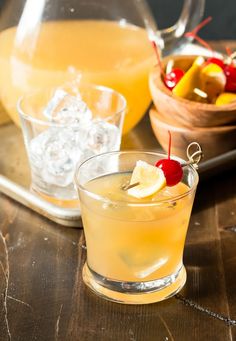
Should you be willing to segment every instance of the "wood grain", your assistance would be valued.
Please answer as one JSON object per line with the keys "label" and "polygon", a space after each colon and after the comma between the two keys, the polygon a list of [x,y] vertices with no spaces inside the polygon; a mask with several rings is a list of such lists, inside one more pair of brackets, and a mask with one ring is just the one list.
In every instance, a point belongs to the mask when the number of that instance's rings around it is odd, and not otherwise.
{"label": "wood grain", "polygon": [[[233,232],[236,225],[236,173],[232,171],[207,180],[201,183],[198,189],[187,238],[184,256],[188,277],[186,285],[181,293],[183,298],[199,305],[194,307],[176,297],[160,303],[142,306],[130,306],[111,303],[96,296],[85,287],[81,278],[81,270],[86,257],[86,252],[82,230],[62,227],[43,218],[0,194],[0,341],[14,340],[21,341],[35,340],[44,341],[155,341],[216,341],[236,341],[236,326],[229,326],[222,320],[209,314],[209,310],[217,314],[236,320],[236,233]],[[146,148],[155,150],[159,148],[146,117],[137,128],[124,138],[123,148]],[[203,310],[196,309],[201,306]]]}
{"label": "wood grain", "polygon": [[[60,227],[30,212],[1,195],[0,206],[1,231],[6,241],[9,258],[9,281],[7,299],[9,329],[13,340],[169,340],[232,340],[231,334],[235,336],[235,328],[183,304],[180,300],[174,298],[164,302],[147,306],[124,306],[104,301],[93,294],[82,284],[81,271],[86,255],[82,231]],[[236,224],[235,216],[229,213],[235,211],[235,192],[232,188],[232,175],[219,185],[219,178],[212,180],[207,186],[203,183],[198,192],[189,230],[185,251],[185,263],[187,267],[188,278],[187,283],[181,294],[208,309],[227,316],[236,317],[235,284],[235,262],[234,249],[228,250],[227,245],[233,246],[236,241],[236,234],[223,230],[222,221],[227,224]],[[1,332],[0,340],[7,340],[7,331],[2,308],[0,322]],[[1,239],[0,248],[1,261],[6,269],[6,253]],[[6,290],[3,272],[0,276],[2,294]],[[225,237],[221,240],[221,234],[233,234],[229,240]],[[217,189],[213,194],[208,187]]]}
{"label": "wood grain", "polygon": [[209,159],[227,152],[236,148],[236,124],[234,125],[210,128],[195,128],[181,127],[175,126],[169,123],[164,119],[162,115],[153,108],[149,112],[152,128],[155,135],[162,147],[166,152],[168,151],[169,139],[168,131],[170,131],[173,140],[172,153],[177,156],[184,158],[186,158],[186,150],[188,146],[191,142],[196,141],[200,144],[203,150],[205,160]]}

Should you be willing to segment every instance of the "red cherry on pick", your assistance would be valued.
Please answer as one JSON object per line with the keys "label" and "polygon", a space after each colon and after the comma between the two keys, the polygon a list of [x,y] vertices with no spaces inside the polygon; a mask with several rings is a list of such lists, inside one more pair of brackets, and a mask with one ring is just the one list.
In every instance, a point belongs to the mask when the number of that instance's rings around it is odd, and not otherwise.
{"label": "red cherry on pick", "polygon": [[225,91],[234,92],[236,92],[236,68],[232,65],[226,65],[224,68],[224,72],[226,76],[226,80]]}
{"label": "red cherry on pick", "polygon": [[171,159],[161,159],[154,165],[160,168],[163,172],[165,176],[167,186],[173,186],[180,182],[183,176],[183,170],[179,162],[175,160]]}
{"label": "red cherry on pick", "polygon": [[171,90],[174,88],[183,76],[184,75],[184,71],[176,68],[177,69],[174,69],[170,72],[166,74],[164,78],[164,82],[167,88]]}
{"label": "red cherry on pick", "polygon": [[159,160],[155,165],[155,166],[160,168],[163,172],[166,179],[166,182],[167,186],[173,186],[179,183],[181,180],[183,176],[183,171],[181,165],[178,161],[171,159],[170,160],[171,148],[171,135],[170,131],[168,131],[169,137],[168,156],[168,158]]}
{"label": "red cherry on pick", "polygon": [[224,64],[223,60],[215,57],[211,57],[207,59],[206,64],[210,64],[211,63],[216,64],[222,68],[222,69],[224,68]]}

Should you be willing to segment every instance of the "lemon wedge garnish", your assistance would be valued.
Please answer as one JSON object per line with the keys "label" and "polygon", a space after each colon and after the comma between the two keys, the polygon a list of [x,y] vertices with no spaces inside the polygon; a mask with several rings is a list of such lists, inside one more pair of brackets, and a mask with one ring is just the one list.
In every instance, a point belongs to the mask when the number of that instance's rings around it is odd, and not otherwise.
{"label": "lemon wedge garnish", "polygon": [[200,83],[199,77],[201,68],[205,61],[206,60],[202,57],[200,56],[195,59],[195,60],[192,65],[186,72],[174,88],[172,92],[179,97],[181,97],[187,99],[194,100],[196,96],[195,97],[194,92],[193,93],[194,88],[199,88],[199,81]]}
{"label": "lemon wedge garnish", "polygon": [[163,171],[159,168],[151,165],[143,161],[137,161],[136,165],[131,176],[130,185],[137,183],[139,183],[138,185],[128,190],[127,193],[132,196],[138,198],[144,198],[152,195],[161,190],[166,184],[166,180]]}

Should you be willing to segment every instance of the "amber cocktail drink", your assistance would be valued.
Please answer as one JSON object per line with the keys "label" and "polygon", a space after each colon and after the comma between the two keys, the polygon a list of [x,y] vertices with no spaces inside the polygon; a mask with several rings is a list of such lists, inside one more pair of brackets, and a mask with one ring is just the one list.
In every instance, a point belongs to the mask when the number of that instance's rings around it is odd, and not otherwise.
{"label": "amber cocktail drink", "polygon": [[86,284],[94,291],[100,295],[111,300],[123,303],[140,304],[159,301],[171,296],[180,290],[186,281],[186,272],[182,262],[184,245],[198,178],[197,172],[190,166],[185,167],[182,181],[175,186],[171,187],[166,186],[151,197],[139,199],[130,196],[124,189],[125,184],[129,183],[132,172],[137,160],[142,160],[154,165],[157,160],[164,157],[162,154],[139,152],[118,152],[99,155],[85,162],[78,170],[76,177],[79,190],[81,208],[87,247],[87,261],[83,270],[83,278]]}

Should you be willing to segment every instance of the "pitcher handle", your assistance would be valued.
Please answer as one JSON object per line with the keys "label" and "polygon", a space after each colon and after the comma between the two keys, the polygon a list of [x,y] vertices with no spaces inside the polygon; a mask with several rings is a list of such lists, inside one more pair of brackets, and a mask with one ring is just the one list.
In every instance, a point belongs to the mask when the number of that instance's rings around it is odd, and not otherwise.
{"label": "pitcher handle", "polygon": [[189,40],[184,36],[185,33],[193,30],[199,23],[203,15],[205,6],[205,0],[184,0],[183,8],[180,16],[177,22],[172,26],[168,28],[158,31],[161,37],[163,42],[163,47],[162,51],[163,55],[171,54],[175,50],[179,48],[184,46]]}

